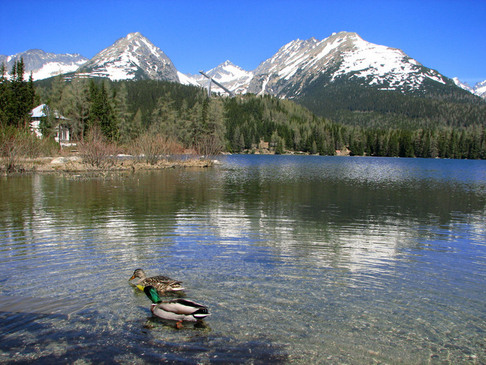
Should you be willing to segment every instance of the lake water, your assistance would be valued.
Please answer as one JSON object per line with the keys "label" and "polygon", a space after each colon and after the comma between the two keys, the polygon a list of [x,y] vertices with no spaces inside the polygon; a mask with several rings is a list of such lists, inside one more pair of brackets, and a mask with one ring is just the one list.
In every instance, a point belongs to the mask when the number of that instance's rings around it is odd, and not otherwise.
{"label": "lake water", "polygon": [[[221,158],[222,165],[208,169],[176,169],[131,174],[119,173],[94,176],[77,174],[11,176],[0,178],[0,362],[87,363],[280,363],[365,364],[486,363],[486,161],[296,156],[235,155]],[[212,315],[201,325],[188,324],[177,330],[172,323],[151,318],[149,298],[129,285],[128,279],[139,266],[150,275],[163,274],[184,281],[186,297],[207,305]]]}

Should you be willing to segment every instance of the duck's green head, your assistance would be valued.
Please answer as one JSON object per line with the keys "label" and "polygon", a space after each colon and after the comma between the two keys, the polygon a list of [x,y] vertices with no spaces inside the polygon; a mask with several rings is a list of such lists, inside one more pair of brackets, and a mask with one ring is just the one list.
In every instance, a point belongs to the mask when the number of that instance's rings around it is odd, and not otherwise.
{"label": "duck's green head", "polygon": [[157,290],[152,286],[146,286],[144,289],[144,291],[147,296],[152,302],[156,304],[160,302],[161,300],[159,297]]}

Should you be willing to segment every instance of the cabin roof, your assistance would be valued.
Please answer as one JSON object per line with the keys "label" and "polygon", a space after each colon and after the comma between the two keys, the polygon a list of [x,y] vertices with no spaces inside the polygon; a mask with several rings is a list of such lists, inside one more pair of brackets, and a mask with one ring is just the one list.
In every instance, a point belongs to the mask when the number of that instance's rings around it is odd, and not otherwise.
{"label": "cabin roof", "polygon": [[[42,104],[32,109],[31,113],[31,117],[34,118],[39,118],[46,117],[46,109],[48,112],[49,108],[46,104]],[[58,119],[67,120],[69,119],[59,114],[58,110],[54,110],[54,115],[55,119]]]}

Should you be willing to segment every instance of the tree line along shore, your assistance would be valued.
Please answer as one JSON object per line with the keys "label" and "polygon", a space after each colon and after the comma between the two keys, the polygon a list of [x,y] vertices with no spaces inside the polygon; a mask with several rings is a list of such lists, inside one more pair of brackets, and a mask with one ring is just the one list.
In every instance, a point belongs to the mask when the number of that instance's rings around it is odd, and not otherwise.
{"label": "tree line along shore", "polygon": [[[136,160],[151,166],[159,165],[169,155],[179,155],[189,151],[196,156],[211,156],[223,153],[298,153],[328,155],[344,154],[364,156],[486,159],[486,138],[485,121],[478,122],[485,106],[441,104],[437,101],[417,103],[422,111],[421,117],[410,113],[411,107],[399,114],[357,110],[333,111],[333,120],[318,116],[295,102],[269,96],[241,95],[231,98],[214,95],[209,97],[204,89],[169,82],[148,80],[111,82],[105,79],[66,78],[61,76],[36,82],[30,78],[25,81],[23,60],[16,62],[8,77],[4,66],[0,66],[0,155],[4,172],[27,170],[25,160],[47,156],[66,156],[69,149],[54,141],[61,115],[70,132],[70,143],[76,144],[76,150],[81,162],[94,169],[114,168],[115,164],[110,156],[124,154],[144,157]],[[40,120],[39,129],[43,137],[38,139],[31,131],[31,109],[40,104],[46,104],[51,112]],[[330,104],[339,105],[338,99],[333,104],[332,95],[326,95]],[[434,117],[434,112],[427,113],[428,107],[441,117]],[[394,99],[388,96],[388,105]],[[356,101],[358,108],[360,100],[357,96]]]}

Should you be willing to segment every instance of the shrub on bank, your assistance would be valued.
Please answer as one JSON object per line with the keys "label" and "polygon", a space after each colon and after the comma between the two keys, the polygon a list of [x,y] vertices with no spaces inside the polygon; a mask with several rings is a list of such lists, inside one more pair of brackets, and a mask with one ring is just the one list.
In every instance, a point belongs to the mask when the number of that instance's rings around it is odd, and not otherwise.
{"label": "shrub on bank", "polygon": [[93,127],[88,133],[84,140],[78,143],[78,148],[79,154],[83,161],[85,163],[97,168],[105,168],[114,165],[118,151],[118,147],[114,144],[108,142],[99,128]]}
{"label": "shrub on bank", "polygon": [[138,137],[129,148],[129,154],[140,156],[140,158],[145,160],[149,165],[156,165],[158,161],[164,158],[168,155],[175,154],[181,154],[184,150],[183,146],[172,138],[164,136],[160,134],[154,134],[146,133]]}
{"label": "shrub on bank", "polygon": [[51,138],[40,139],[38,138],[28,130],[14,128],[16,127],[8,126],[0,129],[0,155],[3,160],[3,168],[8,172],[22,171],[23,167],[20,163],[20,159],[31,158],[35,158],[41,156],[55,156],[59,154],[60,150],[59,144],[58,144]]}

